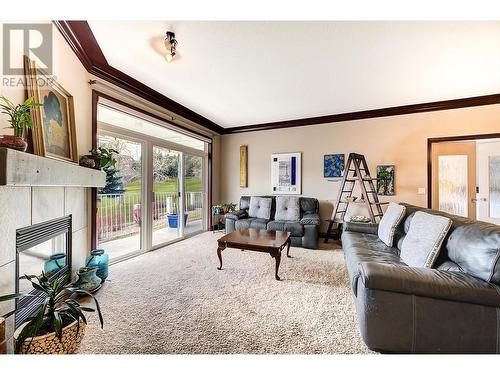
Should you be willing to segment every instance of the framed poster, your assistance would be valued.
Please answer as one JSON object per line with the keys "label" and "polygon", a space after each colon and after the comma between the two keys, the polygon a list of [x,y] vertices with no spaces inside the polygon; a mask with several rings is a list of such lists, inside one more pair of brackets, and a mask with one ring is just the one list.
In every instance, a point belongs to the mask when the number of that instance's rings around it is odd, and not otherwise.
{"label": "framed poster", "polygon": [[290,194],[294,194],[301,195],[301,153],[280,153],[271,155],[271,171],[272,193],[281,195]]}
{"label": "framed poster", "polygon": [[395,165],[377,165],[377,194],[385,196],[391,196],[395,195]]}
{"label": "framed poster", "polygon": [[344,176],[345,162],[345,154],[329,154],[324,156],[324,178],[335,178]]}
{"label": "framed poster", "polygon": [[248,186],[248,147],[245,145],[241,146],[240,147],[240,187],[243,188],[247,188]]}
{"label": "framed poster", "polygon": [[36,63],[25,56],[25,72],[29,97],[34,97],[34,99],[43,106],[32,109],[33,127],[32,132],[34,153],[41,156],[54,158],[72,162],[78,163],[78,155],[76,137],[73,96],[67,91],[51,76],[41,69],[37,67]]}

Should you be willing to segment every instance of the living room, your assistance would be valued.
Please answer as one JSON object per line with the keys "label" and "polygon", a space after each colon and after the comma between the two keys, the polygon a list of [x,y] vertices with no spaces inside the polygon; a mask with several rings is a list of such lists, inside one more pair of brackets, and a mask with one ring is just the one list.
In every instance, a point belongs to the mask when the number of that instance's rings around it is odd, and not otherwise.
{"label": "living room", "polygon": [[[175,4],[168,16],[105,8],[98,20],[79,5],[69,14],[56,17],[50,10],[1,22],[2,62],[0,160],[0,231],[4,246],[0,249],[0,354],[0,360],[15,366],[25,362],[19,354],[70,354],[83,363],[120,354],[125,367],[132,361],[182,361],[193,357],[200,367],[214,359],[231,362],[230,353],[256,369],[269,363],[277,371],[287,358],[340,361],[349,368],[353,361],[393,361],[401,366],[400,357],[373,354],[434,354],[426,359],[445,366],[447,357],[435,354],[500,354],[500,29],[494,9],[483,14],[423,15],[403,9],[386,18],[379,13],[359,19],[349,4],[338,17],[324,3],[308,15],[290,6],[290,14],[268,4],[269,16],[240,9],[225,14],[220,6],[194,8]],[[458,357],[467,369],[471,357]],[[482,365],[491,365],[497,356],[490,356]],[[418,362],[419,356],[404,356],[405,360]],[[298,372],[302,364],[287,369]]]}

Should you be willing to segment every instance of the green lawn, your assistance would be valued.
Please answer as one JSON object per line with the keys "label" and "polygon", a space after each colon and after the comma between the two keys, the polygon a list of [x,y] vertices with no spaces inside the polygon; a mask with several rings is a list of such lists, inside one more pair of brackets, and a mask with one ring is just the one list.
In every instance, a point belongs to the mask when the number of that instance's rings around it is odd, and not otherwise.
{"label": "green lawn", "polygon": [[[178,191],[177,183],[178,185],[177,179],[172,179],[172,180],[161,182],[160,183],[156,182],[154,184],[154,192],[164,192],[173,193]],[[185,192],[202,192],[202,182],[200,178],[185,178]],[[138,193],[140,190],[140,181],[134,181],[126,184],[126,192],[134,193]]]}

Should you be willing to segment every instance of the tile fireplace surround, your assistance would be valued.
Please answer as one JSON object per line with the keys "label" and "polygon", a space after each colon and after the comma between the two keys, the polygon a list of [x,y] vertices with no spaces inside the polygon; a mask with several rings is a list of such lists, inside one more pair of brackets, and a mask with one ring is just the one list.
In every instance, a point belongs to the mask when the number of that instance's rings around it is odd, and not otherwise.
{"label": "tile fireplace surround", "polygon": [[[15,283],[16,229],[53,219],[72,214],[73,218],[72,230],[73,244],[73,272],[83,265],[90,246],[90,230],[87,213],[90,196],[90,188],[76,187],[20,187],[0,186],[0,239],[2,243],[0,247],[0,295],[14,293]],[[6,322],[7,353],[12,353],[12,339],[14,324],[13,315]],[[14,306],[14,302],[0,303],[0,316],[11,310]]]}
{"label": "tile fireplace surround", "polygon": [[[74,274],[83,265],[90,250],[90,233],[89,210],[91,186],[99,187],[105,184],[105,172],[86,169],[78,165],[41,157],[8,149],[0,148],[0,295],[15,293],[16,243],[16,229],[25,227],[72,214],[72,270]],[[6,320],[6,331],[7,353],[13,353],[13,347],[14,315]],[[14,301],[0,303],[0,316],[14,309]]]}

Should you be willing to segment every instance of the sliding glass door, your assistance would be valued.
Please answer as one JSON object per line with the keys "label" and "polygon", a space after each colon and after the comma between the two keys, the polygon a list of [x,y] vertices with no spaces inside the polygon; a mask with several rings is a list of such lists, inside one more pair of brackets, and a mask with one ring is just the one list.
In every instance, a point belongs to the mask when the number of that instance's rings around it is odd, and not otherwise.
{"label": "sliding glass door", "polygon": [[153,177],[152,232],[152,245],[155,246],[174,240],[182,236],[181,229],[181,220],[179,220],[180,206],[179,194],[180,192],[179,179],[180,153],[172,150],[157,146],[153,146]]}
{"label": "sliding glass door", "polygon": [[111,258],[118,258],[128,256],[141,250],[141,214],[143,169],[142,162],[142,143],[114,135],[107,135],[101,134],[98,138],[98,146],[110,148],[118,151],[117,162],[114,167],[105,168],[107,185],[98,191],[97,200],[97,239],[99,247],[105,249]]}
{"label": "sliding glass door", "polygon": [[98,146],[115,149],[119,152],[117,158],[118,162],[114,168],[107,168],[107,182],[106,187],[98,191],[97,200],[96,227],[97,246],[106,250],[109,254],[112,261],[154,249],[206,230],[206,185],[207,143],[144,119],[107,106],[98,105]]}
{"label": "sliding glass door", "polygon": [[203,177],[203,158],[199,156],[184,154],[183,164],[184,170],[183,176],[184,184],[184,200],[186,224],[185,226],[184,233],[189,234],[201,231],[204,226],[204,210]]}

